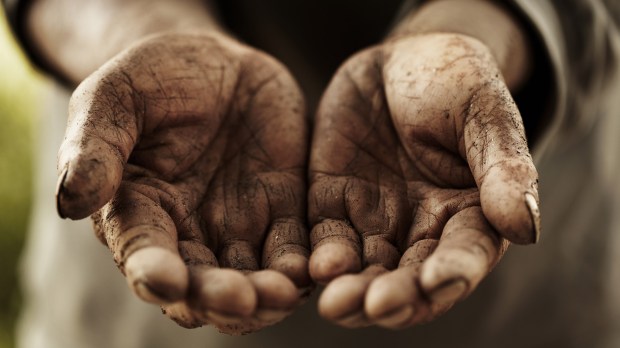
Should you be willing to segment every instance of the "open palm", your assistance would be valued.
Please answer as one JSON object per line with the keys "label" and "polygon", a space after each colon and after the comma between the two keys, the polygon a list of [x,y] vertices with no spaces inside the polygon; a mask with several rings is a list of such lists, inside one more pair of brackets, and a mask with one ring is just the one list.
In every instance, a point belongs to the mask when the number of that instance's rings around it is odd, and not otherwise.
{"label": "open palm", "polygon": [[229,333],[242,333],[256,330],[279,321],[293,310],[311,283],[307,270],[309,247],[305,224],[306,206],[305,164],[308,138],[302,97],[296,83],[281,65],[266,55],[221,36],[194,34],[170,34],[151,38],[132,47],[110,61],[82,83],[72,96],[68,129],[59,156],[60,179],[57,198],[59,214],[72,218],[83,218],[93,213],[97,234],[109,248],[130,286],[142,299],[162,305],[166,313],[181,325],[192,327],[210,323]]}
{"label": "open palm", "polygon": [[313,252],[310,261],[310,274],[316,281],[327,284],[319,302],[319,310],[323,316],[341,325],[353,327],[375,324],[393,328],[404,327],[432,319],[469,294],[499,260],[508,246],[508,240],[522,244],[534,242],[538,234],[537,174],[530,157],[519,113],[492,57],[484,45],[476,40],[457,34],[432,34],[401,38],[361,52],[352,58],[339,69],[325,93],[317,113],[310,163],[309,218],[313,227],[310,235]]}

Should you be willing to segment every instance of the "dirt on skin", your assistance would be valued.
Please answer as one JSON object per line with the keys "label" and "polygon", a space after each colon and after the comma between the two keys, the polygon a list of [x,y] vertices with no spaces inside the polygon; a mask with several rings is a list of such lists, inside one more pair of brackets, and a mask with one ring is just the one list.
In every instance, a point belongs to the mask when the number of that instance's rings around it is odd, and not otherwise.
{"label": "dirt on skin", "polygon": [[[212,324],[230,334],[248,333],[277,322],[290,313],[314,280],[328,284],[318,308],[326,318],[348,327],[376,324],[397,328],[431,320],[468,295],[501,258],[510,241],[527,244],[538,238],[537,175],[529,154],[519,113],[490,53],[481,42],[456,34],[431,34],[397,39],[358,53],[340,68],[324,95],[317,113],[309,165],[309,191],[306,199],[306,153],[309,142],[302,95],[289,73],[271,57],[219,35],[167,35],[151,38],[123,52],[82,83],[71,99],[69,126],[59,156],[58,210],[62,217],[81,218],[92,214],[97,235],[109,248],[130,286],[142,299],[162,305],[164,313],[184,327]],[[308,233],[305,220],[307,210],[312,230]],[[308,261],[310,245],[315,250]]]}
{"label": "dirt on skin", "polygon": [[[375,324],[398,328],[430,320],[470,293],[499,260],[508,246],[508,240],[521,244],[534,242],[538,235],[537,174],[528,150],[521,118],[491,54],[480,41],[457,34],[429,34],[399,38],[361,52],[346,62],[336,74],[324,95],[317,114],[310,159],[309,217],[312,228],[310,235],[313,252],[310,261],[310,273],[315,280],[328,284],[320,303],[321,312],[331,320],[348,327]],[[381,266],[386,272],[369,282],[362,270]],[[407,306],[417,309],[410,312],[390,312]],[[420,246],[430,244],[437,245],[432,253]],[[416,285],[404,290],[402,284],[406,280]],[[341,280],[341,274],[361,272]],[[414,268],[407,260],[420,260]],[[348,296],[352,287],[362,290]]]}
{"label": "dirt on skin", "polygon": [[[271,57],[225,37],[216,35],[168,34],[151,38],[135,45],[114,58],[81,84],[71,98],[69,126],[59,156],[60,178],[57,197],[60,216],[80,218],[93,214],[96,235],[111,249],[115,260],[134,292],[144,300],[166,305],[166,314],[184,326],[193,327],[211,323],[230,333],[253,331],[281,320],[301,301],[298,289],[311,286],[307,268],[309,244],[306,222],[306,166],[308,133],[304,102],[298,87],[286,69]],[[263,310],[276,310],[277,316],[259,317]],[[266,286],[265,279],[272,279],[274,286]]]}

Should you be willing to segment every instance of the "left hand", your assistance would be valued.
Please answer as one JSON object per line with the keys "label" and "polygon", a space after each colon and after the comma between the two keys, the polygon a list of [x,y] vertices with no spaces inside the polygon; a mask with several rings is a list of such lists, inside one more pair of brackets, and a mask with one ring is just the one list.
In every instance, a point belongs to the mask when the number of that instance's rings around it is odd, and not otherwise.
{"label": "left hand", "polygon": [[510,241],[522,244],[536,242],[539,231],[537,173],[528,149],[521,117],[489,49],[480,41],[461,34],[427,34],[400,38],[358,53],[339,69],[325,93],[317,113],[310,163],[309,218],[313,228],[310,235],[313,252],[310,261],[310,274],[318,282],[328,284],[319,301],[321,315],[343,326],[356,327],[374,324],[392,328],[405,327],[433,319],[470,294],[504,254]]}

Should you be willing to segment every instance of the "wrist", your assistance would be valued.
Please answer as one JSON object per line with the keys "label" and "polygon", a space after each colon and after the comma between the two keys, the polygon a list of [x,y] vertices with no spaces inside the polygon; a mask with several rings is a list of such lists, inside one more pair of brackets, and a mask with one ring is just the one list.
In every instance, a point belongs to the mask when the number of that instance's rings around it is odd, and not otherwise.
{"label": "wrist", "polygon": [[405,36],[435,33],[454,33],[469,36],[481,42],[488,48],[495,60],[509,88],[512,92],[518,89],[528,76],[531,64],[530,49],[527,37],[518,20],[503,7],[491,1],[477,0],[438,0],[427,2],[424,6],[404,17],[390,34],[386,40],[392,40]]}
{"label": "wrist", "polygon": [[133,44],[147,37],[160,33],[191,31],[218,32],[222,31],[211,11],[202,1],[192,0],[169,1],[165,0],[135,0],[131,1],[115,0],[85,0],[78,3],[64,0],[34,0],[27,14],[27,32],[35,52],[54,73],[70,83],[76,85],[109,59]]}

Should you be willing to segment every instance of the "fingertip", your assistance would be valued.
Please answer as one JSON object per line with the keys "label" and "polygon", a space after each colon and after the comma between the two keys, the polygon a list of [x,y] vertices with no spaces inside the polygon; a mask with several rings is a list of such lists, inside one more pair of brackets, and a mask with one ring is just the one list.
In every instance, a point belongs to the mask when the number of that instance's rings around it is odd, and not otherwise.
{"label": "fingertip", "polygon": [[258,305],[259,309],[267,309],[288,310],[293,308],[299,302],[299,292],[291,280],[281,273],[271,270],[265,270],[249,274],[248,277],[252,283],[257,293]]}
{"label": "fingertip", "polygon": [[307,256],[297,253],[288,253],[279,257],[270,264],[269,268],[282,273],[292,281],[297,288],[306,288],[312,286],[312,280],[309,271],[309,261]]}
{"label": "fingertip", "polygon": [[318,283],[325,284],[344,274],[359,272],[362,266],[359,251],[355,249],[347,244],[333,243],[326,243],[316,248],[310,257],[309,266],[309,271],[312,278]]}
{"label": "fingertip", "polygon": [[[446,259],[445,257],[431,257],[422,267],[420,271],[419,281],[420,287],[428,299],[435,304],[444,304],[453,303],[463,298],[468,294],[470,286],[467,280],[467,276],[478,278],[469,274],[465,275],[459,274],[464,272],[464,270],[469,268],[476,269],[475,265],[470,265],[467,261],[468,255],[461,252],[451,257],[455,260]],[[460,259],[464,260],[463,264],[460,263]]]}
{"label": "fingertip", "polygon": [[415,272],[410,268],[401,268],[396,270],[382,275],[378,277],[370,284],[365,300],[364,307],[367,315],[370,319],[375,320],[391,317],[399,312],[405,305],[412,305],[415,300],[418,293],[415,283]]}
{"label": "fingertip", "polygon": [[196,277],[195,282],[198,289],[198,296],[199,306],[206,310],[210,316],[233,318],[235,322],[240,318],[246,318],[251,316],[255,312],[258,302],[258,298],[256,290],[250,280],[240,272],[232,269],[208,268],[201,268],[196,271]]}
{"label": "fingertip", "polygon": [[375,320],[376,324],[382,327],[392,329],[398,329],[406,327],[411,321],[411,320],[415,314],[415,308],[411,305],[406,305],[382,317]]}
{"label": "fingertip", "polygon": [[452,249],[448,250],[444,250],[441,255],[434,254],[428,259],[420,269],[419,282],[420,289],[433,304],[444,304],[453,303],[467,296],[471,286],[475,286],[489,270],[481,266],[478,260],[465,250],[459,249]]}
{"label": "fingertip", "polygon": [[62,218],[69,218],[75,220],[84,219],[99,209],[111,199],[120,185],[123,168],[118,165],[118,159],[109,159],[107,155],[101,154],[100,158],[80,158],[66,165],[61,173],[57,184],[56,195],[56,202],[58,214]]}
{"label": "fingertip", "polygon": [[271,325],[276,323],[282,320],[291,314],[293,310],[262,309],[258,309],[255,315],[258,320],[266,325]]}
{"label": "fingertip", "polygon": [[465,297],[468,292],[469,288],[467,281],[461,278],[457,278],[455,279],[451,279],[438,285],[432,289],[428,290],[428,296],[434,304],[450,304],[455,302]]}
{"label": "fingertip", "polygon": [[174,302],[184,298],[188,288],[189,280],[188,270],[178,255],[166,249],[158,247],[147,247],[136,251],[128,257],[124,267],[125,273],[129,287],[142,299],[147,302],[161,304]]}
{"label": "fingertip", "polygon": [[522,168],[517,167],[509,168],[496,166],[490,169],[480,189],[481,206],[485,216],[498,233],[510,241],[517,244],[529,244],[538,242],[540,234],[540,213],[538,207],[538,196],[535,179],[531,180],[532,175]]}
{"label": "fingertip", "polygon": [[318,300],[318,310],[320,315],[328,320],[339,321],[358,312],[363,312],[363,303],[364,297],[367,287],[367,283],[358,275],[345,275],[333,280],[325,289]]}

